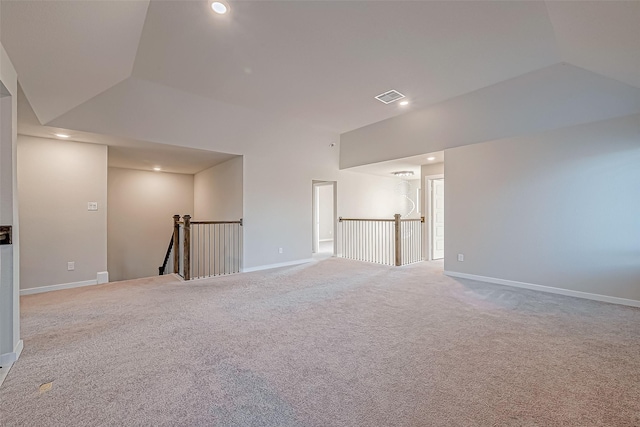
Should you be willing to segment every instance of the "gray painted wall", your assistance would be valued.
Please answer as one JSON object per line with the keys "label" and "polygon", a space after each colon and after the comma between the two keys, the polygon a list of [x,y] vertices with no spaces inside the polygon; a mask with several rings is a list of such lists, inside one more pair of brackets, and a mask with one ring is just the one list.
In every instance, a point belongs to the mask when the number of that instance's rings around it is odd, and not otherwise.
{"label": "gray painted wall", "polygon": [[[96,280],[96,273],[107,269],[106,257],[107,247],[106,225],[107,213],[107,146],[18,135],[18,188],[22,229],[21,236],[21,289]],[[88,211],[88,202],[98,202],[98,211]],[[66,264],[72,260],[75,264],[75,270],[68,272]]]}
{"label": "gray painted wall", "polygon": [[109,168],[108,173],[108,265],[110,281],[115,281],[154,276],[158,274],[158,269],[164,258],[173,230],[173,215],[193,214],[194,200],[194,176],[190,175],[115,168]]}
{"label": "gray painted wall", "polygon": [[602,76],[568,64],[559,64],[529,73],[429,107],[412,111],[342,134],[340,138],[340,167],[345,168],[439,151],[465,145],[535,133],[633,114],[640,113],[640,89]]}
{"label": "gray painted wall", "polygon": [[[544,133],[535,136],[497,141],[447,150],[445,166],[445,219],[446,223],[445,270],[636,300],[640,299],[640,115],[626,117]],[[458,253],[464,253],[464,262],[457,262]]]}
{"label": "gray painted wall", "polygon": [[202,220],[235,221],[243,217],[243,158],[239,156],[195,174],[194,181],[194,219]]}
{"label": "gray painted wall", "polygon": [[[312,181],[338,181],[338,215],[389,216],[395,210],[394,185],[398,180],[370,178],[362,174],[339,170],[339,147],[335,144],[338,139],[336,134],[312,127],[305,123],[274,115],[269,116],[236,106],[222,105],[218,102],[139,79],[128,79],[84,104],[81,110],[74,110],[55,120],[55,125],[98,133],[115,134],[128,138],[223,152],[243,154],[244,267],[250,268],[310,258],[312,245]],[[235,125],[222,129],[216,124],[225,120]],[[232,111],[244,116],[242,120],[233,119]],[[255,126],[244,126],[250,120]],[[283,253],[279,254],[278,247],[283,247]]]}

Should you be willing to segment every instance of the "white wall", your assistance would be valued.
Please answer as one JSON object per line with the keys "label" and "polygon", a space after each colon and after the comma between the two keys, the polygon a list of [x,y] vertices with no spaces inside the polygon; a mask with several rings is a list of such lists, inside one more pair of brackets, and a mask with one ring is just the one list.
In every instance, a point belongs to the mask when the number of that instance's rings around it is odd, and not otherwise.
{"label": "white wall", "polygon": [[396,159],[433,152],[460,146],[539,132],[633,114],[640,113],[640,89],[568,64],[556,64],[422,109],[418,109],[342,134],[340,166],[344,168]]}
{"label": "white wall", "polygon": [[158,275],[158,267],[162,264],[173,230],[173,215],[193,215],[194,199],[194,176],[190,175],[115,168],[108,168],[108,265],[110,281],[117,281]]}
{"label": "white wall", "polygon": [[421,187],[419,179],[412,179],[410,180],[406,180],[407,185],[403,186],[403,191],[406,196],[404,202],[404,207],[400,213],[402,214],[403,218],[420,218],[420,206],[419,206],[421,198],[418,195],[418,191]]}
{"label": "white wall", "polygon": [[231,221],[236,221],[243,217],[243,158],[239,156],[195,174],[194,181],[194,219],[200,220]]}
{"label": "white wall", "polygon": [[[82,109],[74,110],[55,120],[56,126],[116,135],[129,138],[244,155],[243,177],[244,239],[244,267],[248,268],[309,258],[311,253],[311,183],[313,179],[331,181],[338,173],[338,150],[328,145],[337,140],[337,135],[313,128],[303,123],[289,121],[277,116],[270,116],[237,106],[232,106],[139,79],[128,79],[84,104]],[[284,249],[282,254],[277,253],[280,246]],[[233,117],[238,114],[242,120]]]}
{"label": "white wall", "polygon": [[[635,300],[640,299],[640,115],[626,117],[544,133],[535,136],[496,141],[447,150],[445,168],[445,225],[446,229],[445,270]],[[457,262],[458,253],[464,253],[464,262]]]}
{"label": "white wall", "polygon": [[0,172],[0,224],[13,226],[13,244],[0,246],[0,359],[4,360],[3,365],[6,370],[8,360],[13,360],[19,356],[20,346],[20,313],[19,298],[20,274],[20,244],[17,178],[17,97],[18,90],[17,74],[2,44],[0,44],[0,81],[11,96],[2,96],[0,103],[0,162],[2,166]]}
{"label": "white wall", "polygon": [[347,218],[372,218],[393,219],[395,213],[401,213],[408,208],[404,195],[408,186],[406,181],[398,178],[390,178],[354,172],[342,171],[339,176],[338,185],[338,215]]}
{"label": "white wall", "polygon": [[[355,173],[339,171],[339,147],[330,145],[338,140],[338,135],[294,120],[256,112],[183,92],[161,85],[137,79],[129,79],[87,102],[81,109],[73,110],[54,121],[53,125],[99,133],[113,134],[128,138],[230,153],[243,154],[244,268],[253,268],[311,258],[312,238],[312,181],[338,181],[339,214],[345,215],[390,216],[396,210],[389,206],[389,194],[393,194],[392,179],[378,179]],[[381,193],[385,196],[378,203],[376,195]],[[381,191],[375,183],[385,186]],[[282,246],[283,254],[277,251]]]}
{"label": "white wall", "polygon": [[[21,238],[21,289],[96,280],[96,273],[107,270],[107,146],[18,135],[18,188],[22,229]],[[88,211],[88,202],[98,202],[98,211]],[[75,270],[67,271],[67,262],[75,262]]]}

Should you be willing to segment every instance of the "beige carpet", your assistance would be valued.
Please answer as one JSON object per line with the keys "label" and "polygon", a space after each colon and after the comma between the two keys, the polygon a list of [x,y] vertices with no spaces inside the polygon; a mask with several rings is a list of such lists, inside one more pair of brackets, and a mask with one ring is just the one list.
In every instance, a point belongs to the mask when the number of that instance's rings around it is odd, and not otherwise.
{"label": "beige carpet", "polygon": [[[167,426],[171,425],[268,426],[640,426],[640,309],[625,307],[443,277],[440,264],[423,263],[397,268],[331,258],[318,263],[188,283],[177,282],[171,277],[132,281],[29,296],[22,298],[24,352],[0,390],[0,425],[5,426]],[[39,392],[40,384],[52,382],[50,391]]]}

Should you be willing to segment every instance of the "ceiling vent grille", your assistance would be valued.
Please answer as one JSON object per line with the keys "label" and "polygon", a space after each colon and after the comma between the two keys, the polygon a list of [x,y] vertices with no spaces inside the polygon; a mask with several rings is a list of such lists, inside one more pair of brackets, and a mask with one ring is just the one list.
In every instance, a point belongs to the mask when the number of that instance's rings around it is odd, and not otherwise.
{"label": "ceiling vent grille", "polygon": [[375,97],[375,99],[376,99],[384,103],[384,104],[388,104],[396,101],[405,97],[404,95],[399,92],[395,90],[390,90]]}

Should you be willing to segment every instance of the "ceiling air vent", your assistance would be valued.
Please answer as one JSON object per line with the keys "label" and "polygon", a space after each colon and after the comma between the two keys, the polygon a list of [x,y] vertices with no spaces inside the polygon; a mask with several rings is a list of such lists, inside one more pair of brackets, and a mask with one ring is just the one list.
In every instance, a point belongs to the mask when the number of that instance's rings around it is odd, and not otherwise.
{"label": "ceiling air vent", "polygon": [[375,97],[375,100],[376,99],[384,103],[384,104],[388,104],[403,98],[405,97],[404,95],[395,90],[390,90]]}

